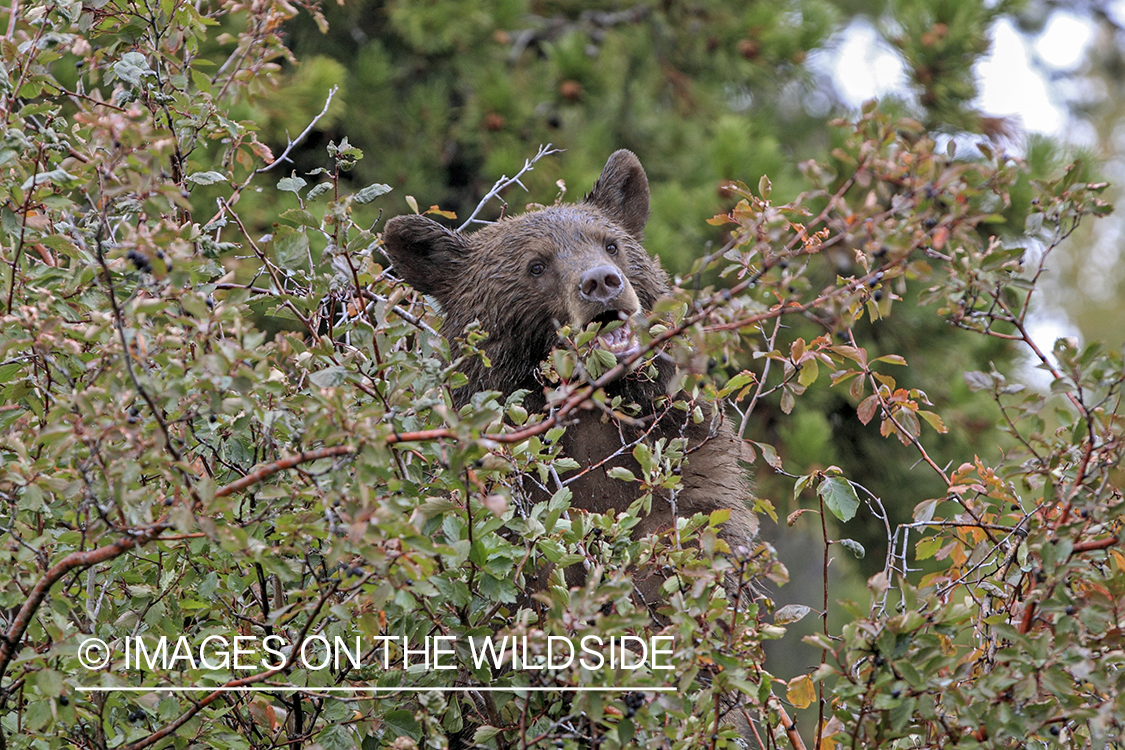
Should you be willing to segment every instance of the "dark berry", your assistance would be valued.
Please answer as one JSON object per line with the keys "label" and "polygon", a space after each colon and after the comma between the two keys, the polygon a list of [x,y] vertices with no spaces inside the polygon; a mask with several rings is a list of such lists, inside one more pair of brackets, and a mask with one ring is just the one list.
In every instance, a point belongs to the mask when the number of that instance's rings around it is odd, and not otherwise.
{"label": "dark berry", "polygon": [[626,718],[632,718],[644,704],[644,698],[642,694],[637,692],[626,693],[623,699],[627,709],[626,714]]}
{"label": "dark berry", "polygon": [[130,250],[127,254],[127,259],[131,261],[135,268],[140,271],[147,273],[151,272],[151,265],[147,257],[143,254],[134,250]]}

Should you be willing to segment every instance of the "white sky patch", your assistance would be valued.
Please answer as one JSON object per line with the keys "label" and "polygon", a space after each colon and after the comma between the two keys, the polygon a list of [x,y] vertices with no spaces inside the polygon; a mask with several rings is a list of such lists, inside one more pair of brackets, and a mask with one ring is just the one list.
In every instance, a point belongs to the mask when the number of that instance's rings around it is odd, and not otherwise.
{"label": "white sky patch", "polygon": [[[1019,121],[1025,130],[1062,137],[1068,120],[1066,111],[1052,100],[1045,78],[1033,68],[1030,55],[1025,42],[1009,20],[1003,19],[994,26],[992,47],[989,56],[976,66],[979,90],[977,104],[987,115],[1010,117]],[[1057,27],[1053,35],[1057,48],[1068,50],[1077,46],[1079,56],[1085,51],[1073,40],[1062,39],[1059,35],[1066,32],[1066,27]]]}
{"label": "white sky patch", "polygon": [[[1081,64],[1095,33],[1094,25],[1086,18],[1064,11],[1053,13],[1039,37],[1027,39],[1006,19],[997,23],[993,30],[993,43],[989,56],[980,62],[975,69],[980,93],[976,104],[985,114],[1014,118],[1025,131],[1042,133],[1066,139],[1075,132],[1065,107],[1053,97],[1047,79],[1049,71],[1073,71]],[[811,66],[830,78],[840,97],[847,106],[857,109],[867,99],[908,94],[908,81],[902,60],[866,17],[859,16],[838,34],[828,48],[814,54]],[[1110,13],[1125,16],[1125,0],[1118,0],[1110,8]],[[1035,66],[1036,59],[1044,65]]]}
{"label": "white sky patch", "polygon": [[[1027,319],[1027,328],[1029,335],[1039,349],[1057,366],[1057,360],[1053,353],[1054,344],[1059,338],[1072,337],[1081,341],[1080,332],[1064,313],[1033,304]],[[1032,387],[1044,391],[1048,390],[1053,379],[1050,373],[1039,367],[1040,361],[1021,344],[1019,350],[1022,363],[1022,379]]]}
{"label": "white sky patch", "polygon": [[1117,26],[1125,26],[1125,0],[1118,0],[1110,4],[1107,9],[1107,13]]}
{"label": "white sky patch", "polygon": [[829,77],[843,102],[850,107],[858,109],[861,104],[870,99],[905,93],[907,89],[907,79],[902,60],[875,29],[868,20],[858,16],[850,25],[840,32],[824,52],[819,52],[811,62],[812,66]]}
{"label": "white sky patch", "polygon": [[1042,33],[1034,43],[1035,53],[1049,66],[1062,71],[1074,71],[1083,62],[1088,45],[1093,41],[1094,29],[1089,21],[1068,12],[1060,11],[1053,14],[1047,23]]}

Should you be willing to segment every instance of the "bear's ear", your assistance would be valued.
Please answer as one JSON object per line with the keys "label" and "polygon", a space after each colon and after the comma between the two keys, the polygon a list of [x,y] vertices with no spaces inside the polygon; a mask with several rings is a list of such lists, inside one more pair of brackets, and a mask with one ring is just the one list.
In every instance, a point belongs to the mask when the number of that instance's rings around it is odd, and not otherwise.
{"label": "bear's ear", "polygon": [[610,156],[602,172],[585,201],[594,205],[638,239],[641,237],[649,212],[649,191],[647,177],[636,155],[630,151],[622,149],[617,151]]}
{"label": "bear's ear", "polygon": [[384,252],[392,261],[395,271],[408,283],[420,292],[440,298],[456,282],[461,263],[468,250],[468,244],[462,236],[427,218],[419,215],[405,215],[390,219],[383,233]]}

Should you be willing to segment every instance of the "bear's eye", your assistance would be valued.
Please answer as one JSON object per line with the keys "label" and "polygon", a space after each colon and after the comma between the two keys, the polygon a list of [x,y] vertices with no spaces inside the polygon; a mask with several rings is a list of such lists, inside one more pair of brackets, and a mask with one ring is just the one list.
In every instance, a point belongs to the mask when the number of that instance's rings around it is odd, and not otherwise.
{"label": "bear's eye", "polygon": [[611,241],[606,244],[606,250],[608,254],[612,255],[616,255],[618,251],[618,246],[615,241]]}
{"label": "bear's eye", "polygon": [[540,261],[533,261],[529,266],[529,272],[534,276],[539,276],[544,272],[546,267],[544,263]]}

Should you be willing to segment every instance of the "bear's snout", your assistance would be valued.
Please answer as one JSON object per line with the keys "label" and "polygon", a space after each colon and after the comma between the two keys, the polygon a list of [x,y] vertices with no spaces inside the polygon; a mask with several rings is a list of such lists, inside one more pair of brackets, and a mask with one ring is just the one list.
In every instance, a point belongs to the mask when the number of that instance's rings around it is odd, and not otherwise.
{"label": "bear's snout", "polygon": [[579,285],[579,293],[584,300],[608,306],[620,296],[625,287],[624,279],[621,273],[614,265],[603,265],[587,270],[581,275]]}

